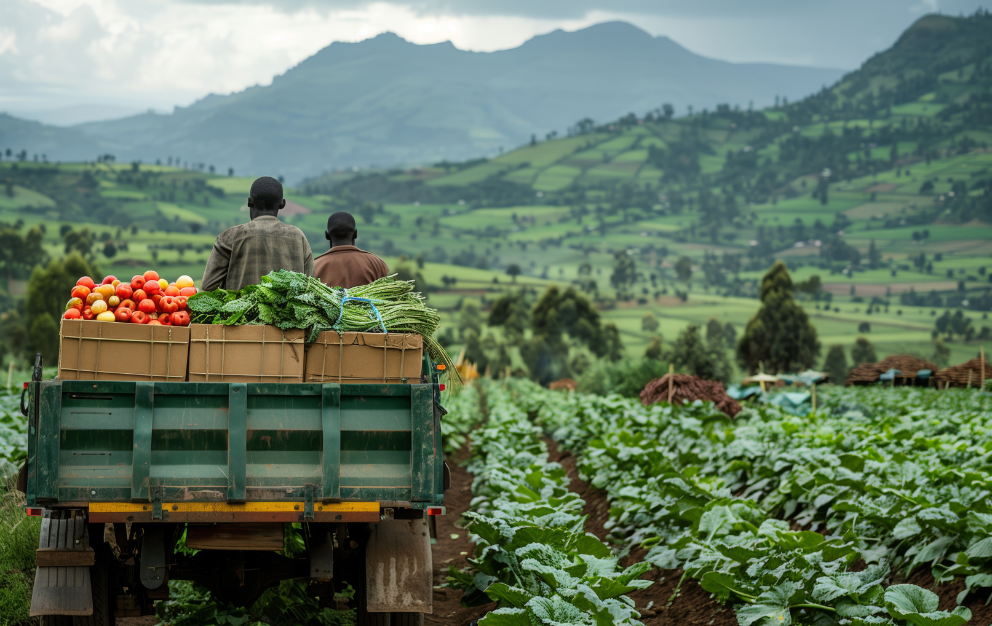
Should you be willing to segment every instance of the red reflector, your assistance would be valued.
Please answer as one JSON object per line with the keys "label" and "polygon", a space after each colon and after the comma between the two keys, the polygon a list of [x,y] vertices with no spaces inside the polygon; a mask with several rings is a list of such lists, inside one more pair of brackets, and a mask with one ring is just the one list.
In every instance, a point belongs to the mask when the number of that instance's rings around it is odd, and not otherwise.
{"label": "red reflector", "polygon": [[430,507],[427,509],[427,513],[429,516],[444,515],[444,507]]}
{"label": "red reflector", "polygon": [[43,509],[41,508],[27,508],[25,513],[29,516],[42,516]]}
{"label": "red reflector", "polygon": [[445,391],[446,387],[446,385],[442,383],[440,384],[439,385],[439,390],[441,391]]}
{"label": "red reflector", "polygon": [[29,385],[29,383],[24,381],[23,386],[24,389],[28,389]]}

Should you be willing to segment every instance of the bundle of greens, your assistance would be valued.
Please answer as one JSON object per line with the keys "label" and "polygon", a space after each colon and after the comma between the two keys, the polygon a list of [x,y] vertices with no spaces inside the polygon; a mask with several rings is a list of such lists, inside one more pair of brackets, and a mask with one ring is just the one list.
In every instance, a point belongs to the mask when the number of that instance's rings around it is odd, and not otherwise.
{"label": "bundle of greens", "polygon": [[327,287],[316,278],[285,270],[277,270],[262,278],[260,284],[247,286],[236,292],[221,289],[194,294],[187,301],[192,323],[235,325],[273,325],[281,329],[300,329],[306,331],[306,344],[313,343],[320,332],[331,330],[342,332],[379,332],[420,334],[423,338],[427,352],[435,362],[445,364],[449,372],[454,370],[450,357],[432,337],[440,322],[437,311],[426,307],[422,295],[413,291],[415,282],[397,280],[393,274],[372,283],[348,289]]}

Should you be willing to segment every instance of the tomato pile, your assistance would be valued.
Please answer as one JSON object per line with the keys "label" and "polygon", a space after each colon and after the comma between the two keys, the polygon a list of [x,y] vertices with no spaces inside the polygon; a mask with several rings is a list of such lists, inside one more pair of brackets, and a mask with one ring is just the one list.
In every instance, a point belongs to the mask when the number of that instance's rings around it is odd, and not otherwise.
{"label": "tomato pile", "polygon": [[63,318],[171,326],[189,326],[190,316],[186,306],[187,298],[198,292],[191,277],[182,275],[173,284],[161,278],[157,272],[150,270],[141,275],[134,276],[129,283],[120,281],[114,276],[106,276],[99,285],[89,276],[81,277],[71,291],[71,297],[66,305]]}

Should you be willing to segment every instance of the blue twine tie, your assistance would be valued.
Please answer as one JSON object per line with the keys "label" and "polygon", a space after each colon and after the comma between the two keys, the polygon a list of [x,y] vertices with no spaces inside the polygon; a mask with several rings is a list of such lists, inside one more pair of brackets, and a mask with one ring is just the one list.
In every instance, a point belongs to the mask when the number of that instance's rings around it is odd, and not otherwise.
{"label": "blue twine tie", "polygon": [[347,289],[343,289],[343,293],[345,294],[340,303],[339,315],[333,326],[334,329],[337,330],[343,315],[343,311],[345,302],[350,301],[363,302],[370,305],[382,329],[383,333],[388,334],[387,330],[379,312],[378,311],[373,300],[365,298],[347,296]]}

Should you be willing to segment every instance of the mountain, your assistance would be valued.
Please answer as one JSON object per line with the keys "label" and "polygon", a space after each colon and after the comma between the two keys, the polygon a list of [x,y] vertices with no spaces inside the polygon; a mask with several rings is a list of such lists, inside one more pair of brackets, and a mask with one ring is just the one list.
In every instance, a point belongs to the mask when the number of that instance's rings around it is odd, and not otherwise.
{"label": "mountain", "polygon": [[[839,70],[763,64],[733,64],[696,55],[666,37],[655,37],[629,24],[611,21],[574,32],[556,31],[533,38],[515,49],[486,53],[458,50],[450,42],[417,46],[389,32],[358,43],[333,43],[266,85],[225,96],[212,95],[167,115],[149,113],[117,120],[75,126],[91,141],[90,154],[49,149],[49,158],[90,158],[97,152],[114,154],[118,160],[180,158],[183,162],[214,164],[222,171],[231,166],[240,173],[285,175],[291,181],[331,169],[354,166],[409,164],[492,155],[502,148],[507,149],[586,117],[601,121],[634,111],[640,114],[670,102],[681,114],[690,104],[697,110],[723,103],[763,106],[780,94],[794,100],[834,82],[843,74]],[[12,141],[0,131],[0,146]]]}

